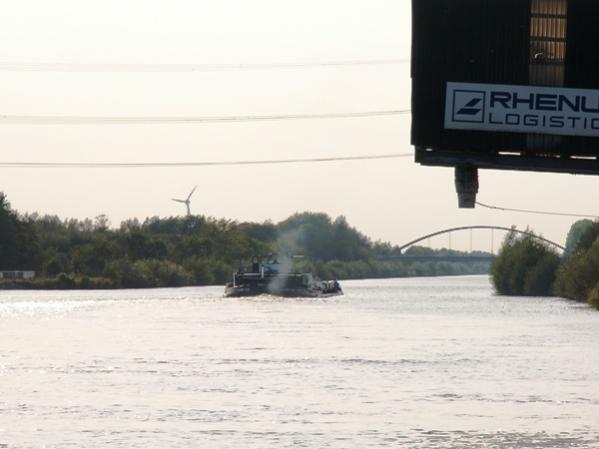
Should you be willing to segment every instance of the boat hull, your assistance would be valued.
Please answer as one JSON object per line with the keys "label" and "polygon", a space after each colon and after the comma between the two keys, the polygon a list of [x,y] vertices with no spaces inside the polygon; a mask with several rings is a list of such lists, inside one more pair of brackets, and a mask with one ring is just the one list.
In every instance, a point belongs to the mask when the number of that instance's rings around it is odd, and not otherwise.
{"label": "boat hull", "polygon": [[235,286],[228,284],[225,288],[224,297],[249,297],[265,295],[284,297],[296,297],[307,298],[330,297],[344,294],[340,288],[328,291],[322,289],[300,288],[283,288],[274,290],[265,287],[263,288],[254,286],[242,285]]}
{"label": "boat hull", "polygon": [[281,272],[279,264],[275,262],[268,264],[255,262],[250,271],[242,268],[233,275],[233,279],[225,287],[224,297],[248,297],[262,295],[267,295],[285,297],[328,297],[344,294],[337,280],[322,280],[310,273],[294,272]]}

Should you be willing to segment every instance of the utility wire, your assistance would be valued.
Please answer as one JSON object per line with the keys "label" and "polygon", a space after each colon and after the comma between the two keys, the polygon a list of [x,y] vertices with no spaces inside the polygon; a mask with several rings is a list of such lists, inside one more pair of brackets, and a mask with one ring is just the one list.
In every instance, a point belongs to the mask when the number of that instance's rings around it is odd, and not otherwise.
{"label": "utility wire", "polygon": [[359,118],[402,115],[411,113],[410,110],[382,110],[376,111],[341,113],[319,113],[297,114],[267,115],[210,116],[178,116],[156,117],[113,117],[91,116],[68,116],[46,115],[0,115],[0,124],[64,125],[101,125],[124,124],[128,125],[137,124],[185,124],[208,123],[248,122],[294,120],[323,119]]}
{"label": "utility wire", "polygon": [[373,60],[357,60],[335,61],[307,62],[271,63],[212,64],[103,64],[61,63],[49,62],[45,63],[23,62],[0,62],[0,71],[19,71],[87,72],[188,72],[230,70],[292,69],[296,68],[361,66],[384,65],[396,65],[408,63],[409,59],[377,59]]}
{"label": "utility wire", "polygon": [[314,163],[337,162],[367,160],[375,160],[411,157],[414,153],[393,153],[389,154],[354,156],[347,156],[295,159],[255,160],[221,161],[176,162],[134,162],[130,163],[118,162],[97,163],[97,162],[79,162],[75,163],[65,162],[0,162],[0,167],[5,168],[154,168],[177,167],[227,166],[238,166],[261,165],[306,163]]}
{"label": "utility wire", "polygon": [[476,204],[482,207],[495,210],[516,212],[534,214],[542,215],[563,216],[567,217],[588,218],[595,218],[599,217],[599,214],[594,215],[588,214],[576,214],[556,212],[543,211],[523,209],[507,208],[489,205],[476,201]]}

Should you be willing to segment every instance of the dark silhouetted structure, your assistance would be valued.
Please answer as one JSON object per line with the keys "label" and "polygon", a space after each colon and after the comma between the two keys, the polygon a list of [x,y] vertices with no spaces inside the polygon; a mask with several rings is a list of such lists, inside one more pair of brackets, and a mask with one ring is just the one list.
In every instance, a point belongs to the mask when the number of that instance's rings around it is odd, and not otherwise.
{"label": "dark silhouetted structure", "polygon": [[582,174],[599,174],[599,28],[599,1],[583,0],[413,0],[412,97],[412,143],[416,148],[416,161],[424,165],[456,167],[456,185],[461,207],[474,207],[478,185],[478,168],[525,170]]}

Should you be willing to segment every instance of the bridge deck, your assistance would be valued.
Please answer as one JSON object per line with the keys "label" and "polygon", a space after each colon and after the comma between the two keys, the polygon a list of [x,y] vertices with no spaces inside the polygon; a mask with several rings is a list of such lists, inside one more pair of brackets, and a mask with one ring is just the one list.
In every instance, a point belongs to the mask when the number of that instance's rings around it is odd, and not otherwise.
{"label": "bridge deck", "polygon": [[417,262],[461,262],[465,263],[472,262],[491,262],[495,256],[442,256],[410,255],[392,255],[390,256],[381,256],[377,257],[377,260],[386,261],[394,261]]}

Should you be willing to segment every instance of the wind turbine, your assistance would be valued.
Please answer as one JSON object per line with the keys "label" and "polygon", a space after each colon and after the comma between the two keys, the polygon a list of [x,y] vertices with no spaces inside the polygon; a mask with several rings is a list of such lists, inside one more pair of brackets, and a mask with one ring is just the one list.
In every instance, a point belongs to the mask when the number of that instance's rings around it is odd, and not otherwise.
{"label": "wind turbine", "polygon": [[172,198],[173,201],[185,204],[187,208],[187,216],[189,216],[191,215],[190,208],[190,203],[191,203],[190,199],[197,187],[196,185],[191,192],[189,194],[185,200],[178,199]]}

